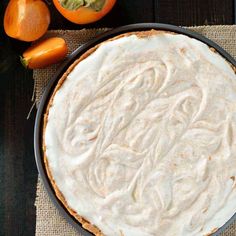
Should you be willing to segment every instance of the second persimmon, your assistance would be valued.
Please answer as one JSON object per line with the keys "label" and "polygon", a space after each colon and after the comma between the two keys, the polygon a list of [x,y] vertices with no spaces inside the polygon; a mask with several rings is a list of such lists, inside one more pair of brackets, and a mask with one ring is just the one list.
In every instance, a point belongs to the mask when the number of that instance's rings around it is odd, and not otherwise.
{"label": "second persimmon", "polygon": [[86,24],[91,23],[97,21],[103,17],[112,9],[116,2],[116,0],[78,0],[53,0],[53,2],[58,11],[67,19],[72,22],[78,24]]}

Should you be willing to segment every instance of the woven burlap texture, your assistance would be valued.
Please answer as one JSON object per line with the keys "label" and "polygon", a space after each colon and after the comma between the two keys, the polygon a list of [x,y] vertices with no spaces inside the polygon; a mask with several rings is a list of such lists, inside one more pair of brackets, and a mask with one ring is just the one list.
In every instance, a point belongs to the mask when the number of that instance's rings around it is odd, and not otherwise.
{"label": "woven burlap texture", "polygon": [[[35,205],[36,207],[36,236],[79,236],[83,236],[79,233],[62,217],[49,198],[40,179],[38,181]],[[236,58],[236,25],[231,26],[210,26],[190,27],[188,28],[199,33],[207,37],[215,42],[221,46],[235,58]],[[99,34],[109,29],[83,29],[85,30],[71,31],[61,31],[63,30],[49,31],[45,37],[58,36],[63,37],[66,41],[69,46],[69,53],[75,49],[89,40],[95,37]],[[55,65],[46,69],[34,70],[33,75],[35,82],[35,90],[34,92],[36,104],[38,104],[41,96],[48,82],[53,76],[60,65]],[[228,227],[224,233],[220,234],[220,236],[236,236],[236,222]]]}

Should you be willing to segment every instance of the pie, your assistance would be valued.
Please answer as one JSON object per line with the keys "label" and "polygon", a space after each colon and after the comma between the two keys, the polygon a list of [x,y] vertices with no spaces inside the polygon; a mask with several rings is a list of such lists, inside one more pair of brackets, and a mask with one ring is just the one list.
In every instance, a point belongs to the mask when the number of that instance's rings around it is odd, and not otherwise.
{"label": "pie", "polygon": [[105,41],[90,49],[74,62],[60,79],[52,94],[44,115],[43,142],[44,160],[48,176],[58,198],[72,215],[88,230],[98,236],[189,236],[210,235],[227,222],[236,211],[236,79],[235,68],[214,50],[202,42],[184,35],[166,31],[150,30],[123,34]]}

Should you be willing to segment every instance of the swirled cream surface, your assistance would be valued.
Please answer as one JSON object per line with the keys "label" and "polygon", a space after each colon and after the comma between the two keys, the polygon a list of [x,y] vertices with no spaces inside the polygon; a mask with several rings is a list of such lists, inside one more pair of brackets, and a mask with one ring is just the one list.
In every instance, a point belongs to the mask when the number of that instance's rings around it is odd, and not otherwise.
{"label": "swirled cream surface", "polygon": [[93,53],[76,65],[55,95],[49,110],[44,139],[49,168],[55,182],[70,208],[96,226],[107,236],[196,236],[208,234],[223,225],[236,211],[236,76],[230,65],[220,56],[203,43],[183,35],[164,33],[143,37],[131,35],[105,42]]}

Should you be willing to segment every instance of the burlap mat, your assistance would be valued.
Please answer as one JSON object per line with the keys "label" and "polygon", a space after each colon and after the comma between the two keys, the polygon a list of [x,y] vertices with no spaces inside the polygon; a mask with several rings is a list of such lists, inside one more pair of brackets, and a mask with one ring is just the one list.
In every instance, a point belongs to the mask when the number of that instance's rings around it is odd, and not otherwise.
{"label": "burlap mat", "polygon": [[[49,198],[39,178],[37,186],[37,195],[35,203],[36,209],[36,236],[81,236],[71,225],[69,225],[59,213]],[[207,37],[211,39],[221,46],[227,51],[236,59],[236,25],[232,26],[212,26],[190,27],[190,29],[202,34]],[[108,29],[86,29],[88,30],[70,31],[63,31],[59,30],[55,31],[49,31],[45,37],[54,36],[59,36],[64,38],[67,42],[69,46],[70,52],[77,48],[80,45],[84,43],[93,38],[100,33],[105,31]],[[54,65],[47,69],[39,70],[34,70],[33,75],[35,82],[34,98],[37,105],[44,90],[44,89],[48,82],[53,76],[57,69],[59,65]],[[236,222],[230,225],[224,233],[220,234],[222,236],[236,236]]]}

